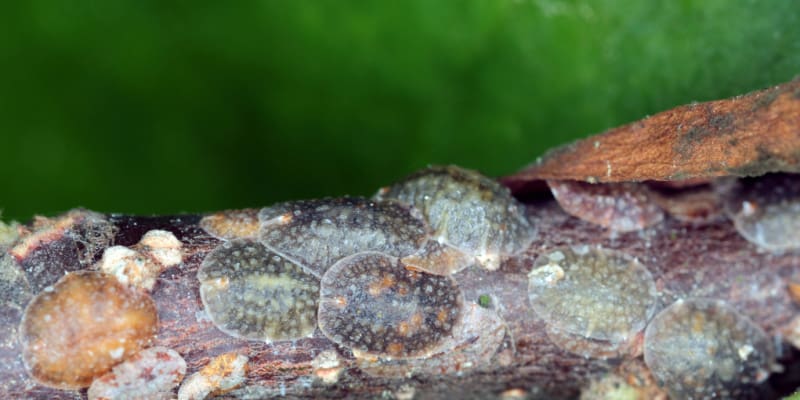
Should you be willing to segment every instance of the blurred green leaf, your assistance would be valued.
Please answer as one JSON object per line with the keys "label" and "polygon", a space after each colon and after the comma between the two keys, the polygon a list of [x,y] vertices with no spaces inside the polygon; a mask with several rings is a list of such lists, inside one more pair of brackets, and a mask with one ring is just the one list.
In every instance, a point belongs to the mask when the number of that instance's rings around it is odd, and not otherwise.
{"label": "blurred green leaf", "polygon": [[429,163],[454,163],[496,175],[509,173],[536,159],[547,148],[687,102],[727,97],[788,80],[800,72],[800,8],[792,1],[771,2],[714,0],[674,2],[517,0],[409,1],[269,1],[219,2],[155,1],[75,2],[34,0],[4,5],[0,18],[0,201],[6,217],[27,220],[34,212],[50,214],[78,206],[112,212],[159,214],[258,206],[285,199],[348,194],[370,195],[377,188]]}

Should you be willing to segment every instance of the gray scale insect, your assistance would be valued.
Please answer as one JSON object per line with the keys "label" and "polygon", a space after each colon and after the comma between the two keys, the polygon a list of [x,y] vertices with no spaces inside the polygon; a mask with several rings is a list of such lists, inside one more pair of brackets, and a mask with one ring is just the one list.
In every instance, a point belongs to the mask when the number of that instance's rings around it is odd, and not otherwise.
{"label": "gray scale insect", "polygon": [[375,199],[397,199],[419,209],[432,228],[435,239],[449,244],[477,258],[482,265],[489,269],[495,269],[499,267],[501,257],[519,252],[533,239],[533,229],[524,214],[524,207],[512,197],[509,190],[497,182],[474,171],[454,166],[433,166],[410,175],[400,182],[380,190],[376,195]]}
{"label": "gray scale insect", "polygon": [[[658,293],[652,276],[642,264],[625,254],[602,248],[591,248],[587,246],[578,246],[555,249],[538,257],[529,276],[529,301],[535,313],[546,321],[551,337],[572,340],[574,344],[567,346],[568,350],[594,356],[613,354],[621,350],[634,335],[643,329],[655,311]],[[558,339],[557,343],[570,343]],[[600,341],[606,346],[598,346]]]}
{"label": "gray scale insect", "polygon": [[749,398],[754,386],[767,378],[774,359],[771,341],[765,332],[753,322],[722,301],[705,298],[693,298],[677,301],[659,313],[646,328],[644,340],[644,360],[661,386],[668,390],[674,399]]}
{"label": "gray scale insect", "polygon": [[336,343],[362,353],[397,358],[422,356],[436,348],[453,330],[462,317],[463,299],[459,288],[452,278],[432,274],[405,266],[397,258],[374,252],[365,252],[344,258],[331,267],[322,278],[321,295],[318,317],[319,326],[323,333]]}
{"label": "gray scale insect", "polygon": [[209,253],[203,261],[197,275],[200,282],[200,294],[207,313],[218,328],[229,335],[245,339],[270,341],[297,339],[312,334],[316,325],[316,314],[319,297],[319,280],[299,265],[279,255],[257,242],[246,239],[236,239],[222,244]]}
{"label": "gray scale insect", "polygon": [[343,257],[365,251],[379,251],[394,256],[406,256],[416,252],[428,238],[429,229],[419,214],[413,208],[395,201],[378,201],[355,197],[346,197],[286,202],[262,209],[259,213],[261,227],[258,237],[263,244],[301,263],[316,275],[321,276],[334,263]]}

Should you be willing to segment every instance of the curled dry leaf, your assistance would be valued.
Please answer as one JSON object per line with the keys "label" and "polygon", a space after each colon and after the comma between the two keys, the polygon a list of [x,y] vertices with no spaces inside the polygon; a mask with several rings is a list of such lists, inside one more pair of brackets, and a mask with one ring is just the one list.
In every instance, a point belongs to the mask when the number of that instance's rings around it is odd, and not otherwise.
{"label": "curled dry leaf", "polygon": [[678,180],[724,176],[756,176],[771,172],[800,172],[800,77],[789,82],[767,89],[729,99],[681,106],[553,150],[532,165],[501,180],[516,193],[529,191],[533,185],[541,185],[540,180],[575,180],[591,182],[614,182],[660,180]]}

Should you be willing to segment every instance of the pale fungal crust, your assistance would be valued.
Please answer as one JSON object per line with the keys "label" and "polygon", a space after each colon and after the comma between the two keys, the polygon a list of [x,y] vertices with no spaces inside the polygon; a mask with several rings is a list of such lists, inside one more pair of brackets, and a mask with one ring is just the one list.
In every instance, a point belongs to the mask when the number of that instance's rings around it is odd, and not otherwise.
{"label": "pale fungal crust", "polygon": [[622,253],[598,247],[576,246],[550,250],[537,258],[528,277],[528,293],[530,303],[537,317],[546,321],[548,333],[554,343],[574,353],[595,357],[607,357],[619,355],[628,350],[635,335],[643,329],[654,313],[657,303],[657,293],[654,281],[646,267],[636,260]]}
{"label": "pale fungal crust", "polygon": [[183,379],[186,372],[187,365],[183,358],[174,350],[162,347],[154,347],[142,350],[115,367],[109,372],[94,380],[88,390],[88,400],[141,399],[173,399],[173,389],[177,387]]}
{"label": "pale fungal crust", "polygon": [[167,268],[177,265],[182,262],[181,243],[171,232],[160,230],[152,230],[147,232],[137,244],[131,248],[123,246],[114,246],[106,248],[100,261],[95,265],[96,269],[114,276],[123,284],[149,291],[153,290],[157,279],[161,272]]}
{"label": "pale fungal crust", "polygon": [[487,269],[497,269],[503,257],[521,251],[533,238],[533,229],[524,214],[524,206],[512,197],[508,189],[497,182],[475,171],[453,166],[434,166],[419,171],[391,186],[381,189],[375,196],[379,199],[397,199],[419,209],[433,230],[435,239],[453,246],[475,257]]}
{"label": "pale fungal crust", "polygon": [[255,241],[244,239],[236,239],[221,244],[206,256],[199,269],[197,276],[200,282],[200,292],[205,311],[220,330],[232,336],[252,340],[274,341],[297,339],[311,335],[316,325],[316,313],[319,296],[319,280],[299,265],[281,256]]}
{"label": "pale fungal crust", "polygon": [[112,246],[105,250],[102,257],[97,266],[98,270],[116,277],[122,284],[141,288],[149,291],[153,289],[157,277],[161,270],[161,266],[152,261],[152,260],[136,251],[124,246]]}
{"label": "pale fungal crust", "polygon": [[800,249],[800,176],[789,174],[772,174],[753,179],[723,180],[718,183],[717,188],[723,197],[725,213],[732,219],[737,230],[746,240],[762,248],[772,251],[783,251]]}
{"label": "pale fungal crust", "polygon": [[258,217],[259,209],[243,209],[241,210],[227,210],[208,215],[202,218],[199,224],[207,233],[217,238],[224,240],[230,240],[240,238],[255,238],[258,232],[260,225]]}
{"label": "pale fungal crust", "polygon": [[753,386],[764,381],[768,376],[774,362],[771,340],[764,331],[750,320],[722,301],[705,298],[691,298],[684,300],[679,300],[660,312],[647,327],[644,340],[644,359],[652,373],[663,387],[675,398],[742,398],[752,395]]}
{"label": "pale fungal crust", "polygon": [[560,181],[548,180],[547,182],[554,197],[565,212],[578,218],[610,229],[619,232],[624,232],[640,230],[659,223],[664,219],[664,213],[655,200],[655,196],[646,186],[636,183],[608,183],[598,184],[575,181]]}
{"label": "pale fungal crust", "polygon": [[329,269],[323,277],[318,318],[320,328],[325,335],[336,343],[352,350],[358,356],[382,356],[396,358],[418,357],[432,353],[441,346],[445,338],[450,336],[461,318],[463,302],[461,293],[455,282],[449,277],[435,275],[402,265],[397,258],[374,252],[364,252],[342,259]]}
{"label": "pale fungal crust", "polygon": [[45,289],[30,302],[21,321],[20,330],[20,340],[24,362],[30,375],[43,385],[56,388],[71,389],[88,387],[93,379],[105,373],[113,367],[149,344],[157,331],[158,319],[156,308],[152,299],[143,292],[132,290],[118,282],[115,277],[91,270],[67,274],[53,286]]}
{"label": "pale fungal crust", "polygon": [[301,263],[319,276],[341,258],[365,251],[377,251],[400,257],[415,253],[428,238],[428,228],[417,212],[408,206],[395,201],[381,201],[347,197],[331,199],[305,200],[282,203],[261,210],[259,214],[261,225],[258,237],[263,244]]}
{"label": "pale fungal crust", "polygon": [[172,232],[161,230],[150,230],[144,234],[136,246],[137,250],[148,256],[164,268],[176,266],[182,262],[182,244],[175,236]]}
{"label": "pale fungal crust", "polygon": [[178,392],[178,400],[202,400],[227,393],[241,386],[245,382],[246,378],[248,362],[248,357],[240,354],[232,353],[226,353],[216,357],[199,371],[188,378],[182,383]]}

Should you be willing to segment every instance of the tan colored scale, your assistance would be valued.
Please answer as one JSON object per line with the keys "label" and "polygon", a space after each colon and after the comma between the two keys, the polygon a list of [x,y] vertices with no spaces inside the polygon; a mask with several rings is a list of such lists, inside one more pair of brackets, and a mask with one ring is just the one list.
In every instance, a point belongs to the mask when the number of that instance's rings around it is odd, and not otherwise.
{"label": "tan colored scale", "polygon": [[318,316],[320,330],[329,338],[340,345],[350,348],[358,356],[384,356],[396,358],[416,357],[427,354],[441,346],[445,338],[451,335],[462,315],[463,296],[452,278],[436,275],[404,265],[397,258],[374,252],[365,252],[341,259],[323,275]]}
{"label": "tan colored scale", "polygon": [[22,355],[29,373],[41,384],[55,388],[72,389],[87,387],[93,380],[150,343],[157,330],[158,318],[154,302],[148,295],[125,287],[112,276],[98,272],[82,271],[66,275],[53,286],[46,288],[30,302],[26,310],[20,326],[20,341],[23,347]]}
{"label": "tan colored scale", "polygon": [[228,210],[215,213],[206,216],[202,218],[199,224],[206,232],[215,237],[225,240],[230,240],[240,238],[255,238],[259,230],[258,209],[242,209],[240,210]]}

